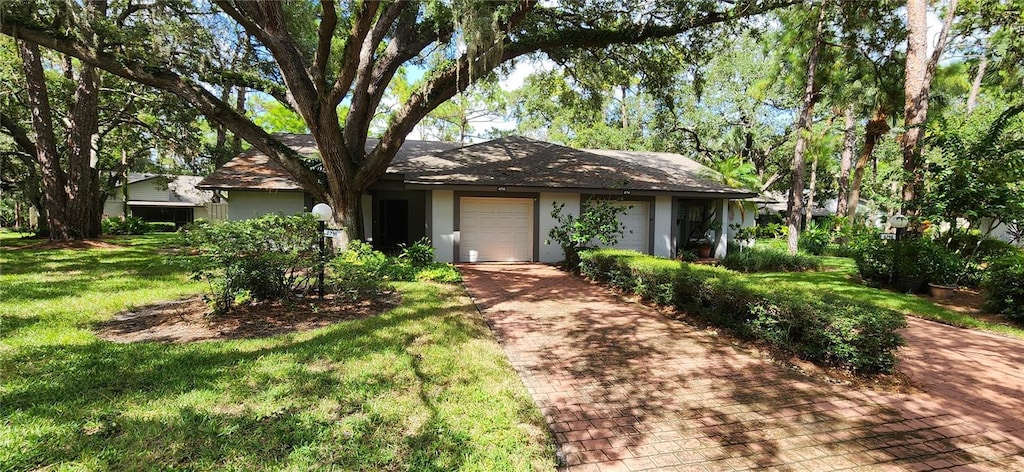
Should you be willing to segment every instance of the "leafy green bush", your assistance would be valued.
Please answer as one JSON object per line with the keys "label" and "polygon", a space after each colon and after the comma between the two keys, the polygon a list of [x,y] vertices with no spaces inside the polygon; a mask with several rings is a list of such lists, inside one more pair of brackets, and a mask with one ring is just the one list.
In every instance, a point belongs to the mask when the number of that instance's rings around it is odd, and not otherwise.
{"label": "leafy green bush", "polygon": [[890,280],[892,273],[894,252],[893,243],[876,238],[864,240],[857,246],[857,251],[853,256],[858,272],[862,279],[879,283],[886,283]]}
{"label": "leafy green bush", "polygon": [[814,255],[823,255],[832,241],[832,234],[828,227],[811,224],[807,229],[800,233],[798,241],[798,247],[807,252]]}
{"label": "leafy green bush", "polygon": [[183,251],[176,259],[191,272],[194,279],[208,281],[214,295],[214,311],[225,312],[233,306],[237,297],[248,297],[257,301],[286,299],[292,296],[298,291],[310,288],[319,263],[317,223],[310,214],[293,216],[267,215],[249,220],[208,223],[201,222],[187,226],[180,234]]}
{"label": "leafy green bush", "polygon": [[178,229],[176,224],[172,222],[149,222],[150,232],[174,232]]}
{"label": "leafy green bush", "polygon": [[138,217],[131,216],[126,218],[118,217],[111,217],[104,219],[101,223],[101,229],[104,234],[113,235],[135,235],[146,234],[152,232],[152,228],[150,224]]}
{"label": "leafy green bush", "polygon": [[1018,254],[997,259],[991,262],[983,284],[987,296],[986,309],[997,313],[1001,313],[1014,320],[1024,321],[1024,254]]}
{"label": "leafy green bush", "polygon": [[895,350],[904,343],[897,330],[905,326],[905,318],[899,313],[798,287],[775,284],[771,287],[733,271],[721,268],[687,264],[619,250],[604,249],[581,252],[580,272],[588,277],[637,294],[658,304],[671,305],[744,337],[765,342],[777,349],[823,364],[847,368],[858,373],[891,372],[896,363]]}
{"label": "leafy green bush", "polygon": [[721,262],[724,267],[741,272],[775,272],[817,270],[822,265],[816,257],[803,254],[791,254],[787,252],[775,249],[761,249],[756,247],[737,251],[730,251],[726,257]]}
{"label": "leafy green bush", "polygon": [[564,204],[554,203],[551,215],[558,224],[549,231],[549,236],[559,244],[564,253],[566,266],[572,270],[578,268],[580,251],[594,247],[597,242],[606,245],[615,245],[626,230],[625,226],[618,220],[618,216],[628,211],[629,207],[614,205],[612,201],[606,199],[590,198],[582,206],[580,215],[563,214]]}
{"label": "leafy green bush", "polygon": [[327,265],[328,281],[337,297],[352,301],[376,297],[393,290],[391,284],[397,274],[402,281],[408,276],[403,268],[408,266],[401,264],[394,264],[392,260],[382,253],[373,249],[370,245],[361,241],[351,241],[345,251],[329,261]]}
{"label": "leafy green bush", "polygon": [[435,258],[434,249],[429,239],[425,237],[407,247],[403,247],[399,259],[403,262],[407,263],[416,268],[424,268],[434,262]]}
{"label": "leafy green bush", "polygon": [[460,283],[462,279],[461,275],[458,271],[455,266],[449,263],[434,262],[419,269],[415,275],[415,280],[420,281],[426,281],[450,284]]}

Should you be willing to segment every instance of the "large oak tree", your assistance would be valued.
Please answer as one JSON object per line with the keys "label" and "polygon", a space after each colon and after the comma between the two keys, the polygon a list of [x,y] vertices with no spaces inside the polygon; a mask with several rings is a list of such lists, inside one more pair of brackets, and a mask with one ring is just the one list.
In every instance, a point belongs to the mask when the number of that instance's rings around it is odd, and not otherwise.
{"label": "large oak tree", "polygon": [[[527,54],[541,52],[556,56],[582,48],[599,48],[614,44],[639,44],[655,38],[674,38],[686,42],[688,31],[747,17],[796,2],[791,0],[689,1],[644,3],[641,9],[631,2],[564,1],[545,6],[535,1],[419,1],[289,2],[214,0],[210,3],[185,1],[141,2],[129,0],[112,3],[105,17],[92,19],[80,13],[92,2],[42,2],[4,3],[0,8],[0,33],[63,53],[113,74],[176,94],[215,122],[219,122],[284,167],[311,195],[335,208],[335,219],[352,239],[361,237],[360,194],[381,177],[409,133],[424,116],[500,65]],[[240,113],[216,91],[240,85],[272,97],[294,110],[306,123],[318,148],[324,174],[311,171],[295,152]],[[232,35],[217,32],[239,27],[255,53],[245,68],[224,68],[208,58],[229,47]],[[403,103],[382,105],[390,85],[403,65],[428,68],[421,86]],[[366,151],[372,121],[385,107],[391,110],[378,142]],[[99,36],[95,42],[88,41],[90,33]]]}

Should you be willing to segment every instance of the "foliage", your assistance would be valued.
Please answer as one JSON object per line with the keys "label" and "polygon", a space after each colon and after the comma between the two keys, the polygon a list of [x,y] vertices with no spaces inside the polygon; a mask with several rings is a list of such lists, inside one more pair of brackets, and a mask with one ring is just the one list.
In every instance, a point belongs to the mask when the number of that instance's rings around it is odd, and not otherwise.
{"label": "foliage", "polygon": [[588,277],[637,294],[658,304],[671,305],[745,337],[768,343],[773,347],[824,364],[844,367],[859,373],[892,372],[896,362],[895,351],[904,342],[897,331],[906,325],[900,314],[851,299],[805,289],[792,284],[774,284],[769,288],[758,280],[726,269],[687,264],[624,251],[604,249],[587,251],[581,254],[581,273]]}
{"label": "foliage", "polygon": [[856,245],[854,257],[858,271],[863,279],[879,283],[886,283],[894,276],[901,280],[912,281],[915,288],[926,282],[942,285],[974,285],[978,276],[974,274],[980,269],[960,255],[927,236],[919,236],[909,235],[898,241],[887,241],[874,237],[866,238]]}
{"label": "foliage", "polygon": [[0,373],[3,399],[0,403],[0,470],[64,469],[130,470],[142,464],[169,464],[194,471],[237,470],[484,470],[507,471],[554,470],[554,456],[544,420],[482,319],[458,287],[416,283],[397,284],[403,298],[400,306],[374,317],[334,324],[317,330],[265,338],[195,343],[113,343],[97,339],[92,328],[123,312],[200,293],[204,288],[178,266],[163,263],[173,235],[158,234],[117,239],[119,247],[76,250],[0,250],[0,297],[3,301],[3,321],[0,327]]}
{"label": "foliage", "polygon": [[407,247],[403,246],[400,254],[399,259],[415,268],[422,268],[434,262],[435,258],[434,249],[429,239],[424,237],[412,245]]}
{"label": "foliage", "polygon": [[891,244],[878,238],[873,238],[862,241],[853,257],[855,261],[857,270],[862,279],[877,283],[888,283],[893,273],[893,262],[894,250]]}
{"label": "foliage", "polygon": [[390,257],[379,251],[373,249],[371,245],[360,241],[351,241],[347,249],[328,263],[328,278],[333,291],[340,297],[352,300],[366,299],[379,296],[393,290],[392,282],[401,281],[426,281],[451,284],[461,282],[461,275],[453,264],[435,262],[433,248],[429,241],[425,238],[408,247],[397,257]]}
{"label": "foliage", "polygon": [[1024,321],[1024,252],[1018,254],[997,259],[991,262],[983,286],[986,292],[986,309],[997,313],[1001,313],[1009,318],[1019,321]]}
{"label": "foliage", "polygon": [[554,202],[551,216],[558,223],[549,232],[549,236],[559,244],[565,254],[565,265],[574,271],[579,264],[579,255],[582,250],[595,247],[599,243],[605,245],[615,245],[626,230],[625,226],[617,218],[628,211],[631,207],[619,205],[608,199],[590,198],[582,206],[580,215],[563,214],[565,204]]}
{"label": "foliage", "polygon": [[354,301],[375,298],[393,290],[391,283],[394,280],[404,280],[408,277],[403,269],[408,266],[400,264],[393,264],[386,255],[379,251],[374,250],[371,245],[360,241],[351,241],[345,251],[329,261],[327,269],[329,273],[328,281],[337,297]]}
{"label": "foliage", "polygon": [[958,218],[965,219],[975,228],[979,227],[982,218],[990,218],[996,221],[1024,220],[1024,114],[1024,103],[1001,110],[992,106],[980,107],[968,115],[952,114],[939,122],[936,131],[927,141],[934,151],[930,153],[927,174],[928,198],[923,201],[925,212],[933,219],[951,223],[950,231],[956,231]]}
{"label": "foliage", "polygon": [[735,251],[730,251],[726,257],[721,262],[723,266],[729,269],[741,272],[762,272],[818,270],[821,264],[817,257],[804,254],[789,254],[788,252],[776,249],[761,249],[756,247]]}
{"label": "foliage", "polygon": [[806,230],[800,233],[798,241],[798,247],[803,250],[815,255],[824,255],[828,247],[832,240],[831,230],[828,228],[811,222]]}
{"label": "foliage", "polygon": [[110,217],[102,221],[102,233],[110,235],[137,235],[146,234],[154,230],[150,224],[138,217],[129,217],[125,218],[119,217]]}
{"label": "foliage", "polygon": [[191,224],[181,232],[181,243],[185,250],[175,258],[192,274],[193,279],[206,281],[211,288],[215,312],[229,311],[237,297],[247,296],[258,301],[288,299],[298,291],[311,288],[320,257],[316,247],[318,236],[316,220],[309,214],[284,217],[278,214],[271,214],[248,220]]}

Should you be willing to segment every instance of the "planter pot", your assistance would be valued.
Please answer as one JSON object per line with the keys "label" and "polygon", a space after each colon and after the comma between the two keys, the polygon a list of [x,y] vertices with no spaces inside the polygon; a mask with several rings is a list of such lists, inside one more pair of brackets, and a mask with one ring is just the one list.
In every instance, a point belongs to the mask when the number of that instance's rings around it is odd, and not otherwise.
{"label": "planter pot", "polygon": [[700,246],[696,249],[698,249],[698,256],[701,258],[709,258],[711,254],[711,246]]}
{"label": "planter pot", "polygon": [[957,288],[956,286],[951,286],[928,283],[928,287],[929,295],[934,298],[939,299],[945,299],[949,298],[956,292]]}
{"label": "planter pot", "polygon": [[909,293],[913,294],[924,293],[926,286],[923,280],[911,279],[905,279],[901,278],[896,281],[896,290],[902,293]]}

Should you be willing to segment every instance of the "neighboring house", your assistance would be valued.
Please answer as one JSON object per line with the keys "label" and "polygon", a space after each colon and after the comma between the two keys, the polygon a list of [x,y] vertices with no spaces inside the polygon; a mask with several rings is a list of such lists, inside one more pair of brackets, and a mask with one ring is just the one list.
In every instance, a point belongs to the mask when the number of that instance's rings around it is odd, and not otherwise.
{"label": "neighboring house", "polygon": [[[132,173],[128,175],[127,192],[127,205],[130,215],[151,222],[173,222],[179,227],[198,219],[223,219],[223,214],[226,210],[226,205],[210,191],[201,190],[196,187],[203,178],[199,176],[169,175],[141,173]],[[104,218],[124,215],[124,188],[119,184],[104,204]]]}
{"label": "neighboring house", "polygon": [[[362,202],[365,239],[382,249],[391,249],[429,236],[438,260],[452,262],[518,261],[556,262],[564,258],[560,247],[547,236],[556,222],[550,214],[554,205],[565,204],[563,213],[576,214],[590,197],[619,199],[628,209],[621,219],[629,230],[616,246],[668,258],[705,236],[713,242],[716,257],[725,257],[728,233],[707,228],[728,228],[735,213],[729,211],[729,201],[756,196],[753,192],[731,188],[700,177],[704,168],[682,155],[666,153],[581,150],[520,137],[509,137],[463,147],[448,143],[406,141],[382,180],[369,189]],[[225,165],[198,184],[201,189],[230,191],[229,219],[241,219],[277,211],[291,214],[309,210],[313,202],[284,170],[258,151],[249,151]],[[309,136],[283,135],[282,141],[309,156],[316,150]]]}
{"label": "neighboring house", "polygon": [[[750,199],[757,205],[759,215],[777,214],[785,218],[788,202],[788,195],[783,192],[775,191],[766,191],[756,198]],[[871,201],[861,199],[858,204],[857,214],[860,220],[874,227],[882,228],[886,219],[886,214],[878,209]],[[823,201],[819,200],[815,202],[815,206],[812,212],[812,220],[818,222],[828,217],[834,216],[838,207],[838,202],[836,198],[830,198]]]}

